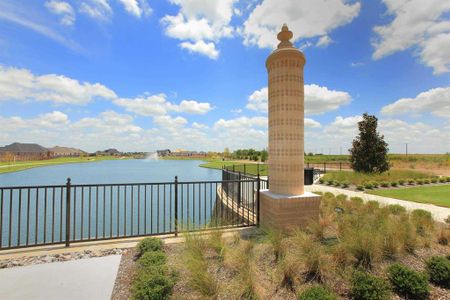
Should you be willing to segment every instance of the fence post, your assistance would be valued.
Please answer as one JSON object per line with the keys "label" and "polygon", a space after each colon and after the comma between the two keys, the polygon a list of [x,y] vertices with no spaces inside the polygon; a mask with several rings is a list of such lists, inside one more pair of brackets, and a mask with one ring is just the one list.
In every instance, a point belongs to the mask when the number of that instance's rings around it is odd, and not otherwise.
{"label": "fence post", "polygon": [[177,238],[178,234],[178,178],[179,177],[175,176],[174,187],[174,211],[175,209],[174,215],[175,213],[174,220],[175,223],[174,226],[175,235]]}
{"label": "fence post", "polygon": [[241,205],[241,172],[239,172],[238,175],[238,197],[237,201],[238,199],[237,203],[238,201],[238,207],[242,206]]}
{"label": "fence post", "polygon": [[247,174],[246,171],[246,164],[244,164],[244,175]]}
{"label": "fence post", "polygon": [[342,162],[339,162],[339,168],[341,172],[342,170]]}
{"label": "fence post", "polygon": [[326,162],[324,162],[324,173],[326,173]]}
{"label": "fence post", "polygon": [[258,172],[257,179],[257,221],[256,219],[257,224],[256,224],[259,228],[260,222],[260,176]]}
{"label": "fence post", "polygon": [[66,235],[65,246],[68,247],[70,246],[70,213],[71,193],[71,179],[69,178],[67,178],[66,187]]}
{"label": "fence post", "polygon": [[235,172],[235,165],[233,163],[233,172]]}

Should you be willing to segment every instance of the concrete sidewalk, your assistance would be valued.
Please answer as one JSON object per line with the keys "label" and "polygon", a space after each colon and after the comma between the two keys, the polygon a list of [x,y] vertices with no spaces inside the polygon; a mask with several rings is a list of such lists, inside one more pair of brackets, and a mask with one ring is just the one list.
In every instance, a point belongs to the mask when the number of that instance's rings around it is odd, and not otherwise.
{"label": "concrete sidewalk", "polygon": [[0,270],[0,299],[6,299],[10,300],[17,299],[44,299],[48,300],[55,299],[81,299],[85,300],[92,299],[98,300],[105,299],[110,299],[114,285],[121,258],[120,254],[109,256],[75,260],[64,262],[51,263],[4,269]]}
{"label": "concrete sidewalk", "polygon": [[365,201],[374,200],[386,205],[393,204],[398,204],[404,206],[407,210],[422,209],[431,212],[435,220],[445,222],[446,217],[450,216],[450,209],[448,208],[441,207],[430,204],[426,204],[409,201],[402,200],[375,195],[367,194],[363,192],[358,192],[329,186],[319,185],[314,184],[314,185],[305,186],[305,191],[314,192],[314,191],[323,192],[330,192],[336,195],[341,194],[347,195],[349,197],[361,197]]}

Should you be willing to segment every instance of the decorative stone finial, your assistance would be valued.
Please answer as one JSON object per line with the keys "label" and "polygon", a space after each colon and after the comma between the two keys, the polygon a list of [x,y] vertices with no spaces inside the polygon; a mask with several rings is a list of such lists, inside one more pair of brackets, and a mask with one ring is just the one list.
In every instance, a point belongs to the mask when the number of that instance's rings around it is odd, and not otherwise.
{"label": "decorative stone finial", "polygon": [[291,38],[292,40],[293,34],[292,32],[291,32],[286,24],[283,24],[281,31],[281,32],[278,33],[277,38],[281,41],[278,46],[278,49],[282,48],[293,47],[293,45],[290,41]]}

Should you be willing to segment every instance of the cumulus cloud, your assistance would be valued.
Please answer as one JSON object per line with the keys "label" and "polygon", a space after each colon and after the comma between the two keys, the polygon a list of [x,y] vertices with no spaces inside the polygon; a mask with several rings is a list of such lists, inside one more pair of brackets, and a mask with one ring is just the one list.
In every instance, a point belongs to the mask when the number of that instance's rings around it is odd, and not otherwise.
{"label": "cumulus cloud", "polygon": [[194,100],[184,100],[179,104],[175,104],[167,100],[167,95],[163,94],[159,94],[155,95],[151,95],[143,97],[139,97],[132,99],[121,98],[113,100],[114,103],[119,106],[124,107],[127,111],[135,113],[139,115],[148,116],[159,116],[168,114],[170,112],[175,112],[193,114],[204,114],[208,112],[212,109],[210,103],[204,102],[198,102]]}
{"label": "cumulus cloud", "polygon": [[428,90],[419,94],[413,98],[403,98],[396,101],[395,102],[385,106],[381,109],[381,113],[385,115],[398,115],[411,113],[417,115],[424,113],[430,113],[436,116],[450,119],[450,87],[441,87]]}
{"label": "cumulus cloud", "polygon": [[186,49],[190,52],[194,52],[205,55],[206,56],[212,59],[217,59],[219,55],[219,51],[215,48],[215,44],[212,42],[206,43],[202,40],[201,40],[194,43],[188,42],[184,42],[180,43],[180,47],[184,49]]}
{"label": "cumulus cloud", "polygon": [[[314,84],[307,84],[304,86],[305,100],[305,114],[314,115],[320,114],[338,109],[341,106],[350,103],[352,97],[346,92],[333,90]],[[250,95],[246,107],[251,110],[266,112],[268,111],[268,88],[264,87],[263,89],[257,90]]]}
{"label": "cumulus cloud", "polygon": [[84,105],[96,98],[112,99],[117,96],[113,91],[101,84],[97,83],[91,84],[92,83],[83,82],[60,75],[53,74],[41,75],[34,75],[29,70],[11,67],[6,67],[0,66],[0,101],[9,101],[14,100],[23,101],[27,100],[46,101],[50,101],[59,104],[67,104]]}
{"label": "cumulus cloud", "polygon": [[119,0],[122,4],[127,12],[134,16],[139,18],[142,16],[147,16],[151,14],[152,10],[146,0]]}
{"label": "cumulus cloud", "polygon": [[67,2],[63,1],[52,0],[50,1],[45,2],[45,5],[48,10],[53,13],[61,16],[60,21],[62,25],[70,26],[74,24],[76,18],[75,17],[75,13],[71,5]]}
{"label": "cumulus cloud", "polygon": [[161,20],[162,25],[164,26],[165,34],[170,37],[181,40],[180,47],[199,54],[204,55],[212,59],[216,59],[219,55],[219,51],[216,48],[217,42],[224,38],[233,36],[234,29],[230,24],[234,12],[233,7],[236,0],[222,0],[218,1],[202,0],[188,0],[184,1],[178,0],[170,0],[171,3],[181,7],[177,15],[165,15]]}
{"label": "cumulus cloud", "polygon": [[373,43],[375,50],[373,54],[373,59],[380,59],[393,53],[411,48],[417,49],[416,53],[424,64],[432,68],[434,74],[440,74],[449,72],[450,60],[450,51],[448,51],[450,44],[450,22],[444,16],[450,12],[450,2],[446,0],[430,0],[425,2],[420,0],[383,0],[387,8],[387,14],[394,17],[392,21],[386,25],[378,26],[373,27],[376,37]]}
{"label": "cumulus cloud", "polygon": [[304,0],[287,0],[283,1],[275,0],[265,0],[254,8],[243,26],[242,33],[245,45],[255,45],[261,48],[275,48],[278,42],[275,38],[281,27],[282,23],[287,23],[289,27],[294,33],[294,41],[304,38],[322,37],[317,45],[324,46],[331,41],[327,35],[335,29],[351,22],[354,18],[358,16],[361,6],[359,2],[353,3],[349,3],[343,0],[318,0],[314,1]]}

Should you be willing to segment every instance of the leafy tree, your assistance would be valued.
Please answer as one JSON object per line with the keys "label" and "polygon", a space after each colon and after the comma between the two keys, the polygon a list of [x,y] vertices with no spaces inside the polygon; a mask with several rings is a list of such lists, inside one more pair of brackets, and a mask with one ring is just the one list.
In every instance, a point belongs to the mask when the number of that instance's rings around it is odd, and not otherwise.
{"label": "leafy tree", "polygon": [[228,147],[226,147],[223,152],[223,156],[226,158],[230,157],[230,151]]}
{"label": "leafy tree", "polygon": [[268,157],[268,151],[264,149],[264,150],[261,151],[261,162],[263,162],[267,161]]}
{"label": "leafy tree", "polygon": [[388,145],[384,140],[384,136],[379,134],[377,131],[377,126],[378,120],[375,116],[364,113],[362,121],[358,122],[359,134],[353,141],[353,147],[349,151],[351,155],[350,161],[354,171],[368,173],[381,173],[389,170],[390,167],[387,154],[388,152]]}

